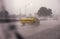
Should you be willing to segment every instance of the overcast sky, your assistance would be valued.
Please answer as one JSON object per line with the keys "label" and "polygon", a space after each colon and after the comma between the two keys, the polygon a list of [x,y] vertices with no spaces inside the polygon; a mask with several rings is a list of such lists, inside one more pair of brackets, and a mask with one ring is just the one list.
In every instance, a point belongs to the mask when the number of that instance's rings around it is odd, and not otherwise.
{"label": "overcast sky", "polygon": [[[59,14],[60,12],[60,0],[5,0],[4,3],[7,10],[11,13],[14,12],[12,13],[19,14],[19,12],[20,12],[24,14],[25,14],[25,5],[26,7],[26,14],[30,13],[34,14],[35,13],[39,10],[39,8],[43,6],[49,8],[51,8],[52,9],[54,14]],[[19,10],[20,10],[20,11],[19,11]]]}

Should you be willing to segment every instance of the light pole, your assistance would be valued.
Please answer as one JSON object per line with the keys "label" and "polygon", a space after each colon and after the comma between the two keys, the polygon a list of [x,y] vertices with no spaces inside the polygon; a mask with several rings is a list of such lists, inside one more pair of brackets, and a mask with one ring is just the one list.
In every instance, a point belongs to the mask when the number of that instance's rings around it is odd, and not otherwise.
{"label": "light pole", "polygon": [[25,17],[27,12],[26,11],[26,4],[25,7]]}
{"label": "light pole", "polygon": [[32,3],[27,3],[29,4],[25,4],[25,14],[27,14],[27,6],[32,5]]}

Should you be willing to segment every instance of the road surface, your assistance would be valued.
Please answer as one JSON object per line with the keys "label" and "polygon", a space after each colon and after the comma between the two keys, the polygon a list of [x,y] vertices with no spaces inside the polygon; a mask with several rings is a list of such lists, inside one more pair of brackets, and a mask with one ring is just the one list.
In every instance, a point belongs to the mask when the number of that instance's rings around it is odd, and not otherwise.
{"label": "road surface", "polygon": [[[60,27],[60,20],[46,20],[44,21],[40,21],[40,25],[38,26],[27,25],[25,26],[21,26],[21,23],[19,22],[14,22],[13,24],[17,25],[17,29],[20,34],[26,39],[57,39],[57,36],[59,38],[58,34],[59,36],[59,31],[57,30],[60,30],[59,27],[60,29],[59,25]],[[8,22],[6,25],[6,23],[2,26],[8,26]],[[0,28],[1,28],[1,24],[2,25],[0,22]],[[0,31],[3,30],[1,29],[0,29]],[[1,35],[2,33],[2,32],[0,32]],[[2,37],[4,35],[0,36]],[[3,37],[2,39],[4,39]],[[11,22],[11,24],[12,24],[12,23]]]}
{"label": "road surface", "polygon": [[[36,36],[35,34],[45,31],[49,30],[47,29],[52,29],[59,26],[60,24],[60,20],[48,20],[44,21],[41,21],[39,26],[29,26],[31,25],[21,26],[21,24],[19,23],[17,23],[18,27],[18,31],[25,37],[27,38],[31,36]],[[32,37],[30,38],[33,39]],[[20,26],[18,25],[20,24]],[[53,31],[54,31],[54,30],[53,29]],[[42,37],[43,37],[43,36],[42,35]]]}

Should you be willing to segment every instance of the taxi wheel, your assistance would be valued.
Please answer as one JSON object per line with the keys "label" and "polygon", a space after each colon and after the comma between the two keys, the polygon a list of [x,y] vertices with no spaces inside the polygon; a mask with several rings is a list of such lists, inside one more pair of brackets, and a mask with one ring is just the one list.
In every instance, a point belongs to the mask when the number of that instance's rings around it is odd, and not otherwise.
{"label": "taxi wheel", "polygon": [[35,21],[34,25],[39,25],[41,23],[39,21]]}
{"label": "taxi wheel", "polygon": [[25,23],[22,23],[22,26],[25,26]]}

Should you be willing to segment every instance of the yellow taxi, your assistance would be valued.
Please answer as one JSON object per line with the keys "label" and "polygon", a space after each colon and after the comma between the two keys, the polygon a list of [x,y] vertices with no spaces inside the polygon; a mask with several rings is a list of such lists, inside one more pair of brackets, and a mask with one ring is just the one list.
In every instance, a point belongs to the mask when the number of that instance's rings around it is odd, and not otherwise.
{"label": "yellow taxi", "polygon": [[22,18],[20,19],[21,23],[30,23],[34,22],[35,18],[34,20],[34,17],[25,17],[27,18]]}
{"label": "yellow taxi", "polygon": [[40,22],[41,21],[37,18],[33,17],[24,17],[26,18],[21,18],[20,21],[23,25],[28,24],[39,24]]}

